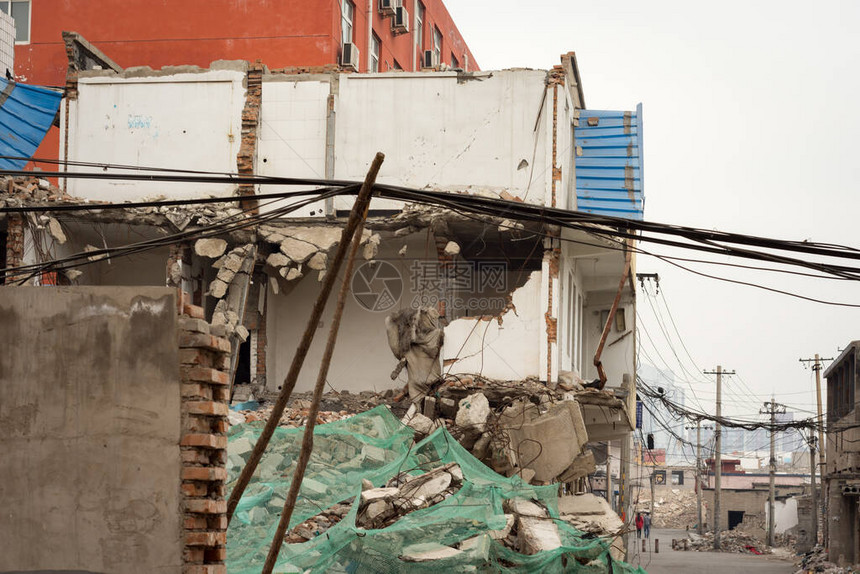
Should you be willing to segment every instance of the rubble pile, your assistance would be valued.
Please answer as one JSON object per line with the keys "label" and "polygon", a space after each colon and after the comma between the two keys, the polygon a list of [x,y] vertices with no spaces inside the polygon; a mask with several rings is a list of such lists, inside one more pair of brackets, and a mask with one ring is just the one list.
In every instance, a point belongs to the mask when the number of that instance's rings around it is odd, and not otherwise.
{"label": "rubble pile", "polygon": [[578,399],[580,394],[588,394],[616,406],[617,399],[610,393],[588,389],[577,392],[566,392],[552,389],[535,380],[515,381],[495,381],[476,376],[449,376],[431,389],[430,394],[415,401],[401,421],[415,430],[419,439],[430,434],[440,426],[444,426],[458,442],[474,456],[499,473],[509,477],[515,475],[532,484],[549,484],[555,482],[572,482],[593,472],[595,467],[593,453],[585,447],[588,437]]}
{"label": "rubble pile", "polygon": [[[324,393],[322,398],[316,424],[324,424],[342,420],[384,404],[389,406],[393,412],[404,412],[407,404],[393,401],[398,393],[394,389],[380,393],[365,391],[358,393],[351,393],[347,391]],[[306,425],[311,404],[312,392],[305,393],[293,393],[280,419],[280,426],[287,428],[299,428]],[[234,425],[246,422],[265,421],[270,417],[277,395],[271,392],[261,399],[266,402],[254,409],[241,409],[230,412],[230,422]],[[236,385],[233,403],[234,407],[241,407],[243,403],[256,403],[256,398],[250,389],[250,385]]]}
{"label": "rubble pile", "polygon": [[426,473],[415,476],[404,474],[399,474],[391,479],[385,487],[373,488],[369,481],[365,481],[355,525],[369,529],[386,528],[408,513],[437,504],[455,494],[462,485],[464,476],[457,463],[449,463]]}
{"label": "rubble pile", "polygon": [[[750,535],[735,530],[723,531],[720,539],[722,552],[737,553],[762,554],[772,554],[772,549],[760,540]],[[692,533],[688,533],[691,540],[689,546],[689,550],[702,551],[713,551],[713,546],[714,538],[713,533],[709,532],[701,536]]]}
{"label": "rubble pile", "polygon": [[[687,528],[693,529],[698,524],[697,503],[697,496],[694,490],[684,490],[672,488],[670,497],[656,497],[652,508],[649,492],[645,488],[640,494],[639,502],[637,506],[637,511],[652,511],[652,526],[658,528],[682,529]],[[703,519],[706,520],[707,514],[707,509],[703,504]]]}
{"label": "rubble pile", "polygon": [[828,560],[826,550],[820,545],[816,545],[811,551],[803,555],[800,561],[795,564],[799,569],[796,574],[818,573],[831,574],[850,574],[856,570],[849,568],[840,567]]}
{"label": "rubble pile", "polygon": [[354,499],[350,498],[327,509],[321,513],[297,525],[285,534],[284,542],[288,544],[303,543],[313,539],[322,534],[338,523],[349,514]]}

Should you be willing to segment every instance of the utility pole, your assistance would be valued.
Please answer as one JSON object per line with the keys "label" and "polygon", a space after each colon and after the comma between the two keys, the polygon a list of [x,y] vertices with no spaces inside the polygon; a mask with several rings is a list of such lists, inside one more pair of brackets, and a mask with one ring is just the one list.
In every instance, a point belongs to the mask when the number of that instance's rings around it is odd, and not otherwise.
{"label": "utility pole", "polygon": [[775,402],[772,395],[772,401],[764,403],[764,409],[760,410],[760,414],[770,414],[770,466],[769,489],[768,516],[768,546],[774,546],[775,512],[775,475],[776,469],[775,446],[775,437],[776,433],[775,418],[776,413],[783,414],[787,411],[784,405]]}
{"label": "utility pole", "polygon": [[818,497],[816,485],[816,473],[815,450],[815,444],[816,438],[813,430],[811,428],[808,439],[810,450],[811,487],[812,501],[812,507],[814,512],[813,523],[813,537],[814,545],[818,543]]}
{"label": "utility pole", "polygon": [[[703,505],[703,483],[702,478],[703,466],[701,458],[701,432],[702,428],[708,429],[712,429],[712,426],[702,426],[700,417],[696,421],[696,461],[695,482],[697,494],[697,533],[700,535],[704,534]],[[694,427],[686,425],[685,429],[690,430]]]}
{"label": "utility pole", "polygon": [[697,428],[697,440],[696,463],[696,479],[697,501],[697,529],[699,536],[704,534],[703,524],[702,505],[701,458],[701,419],[697,419],[696,430]]}
{"label": "utility pole", "polygon": [[721,380],[722,374],[733,375],[736,371],[723,371],[721,366],[717,365],[716,371],[705,371],[704,374],[716,374],[716,410],[715,433],[715,472],[714,495],[714,515],[713,519],[714,525],[714,539],[713,546],[715,550],[720,550],[720,516],[721,510],[720,506],[721,488],[721,426],[720,422],[721,414]]}
{"label": "utility pole", "polygon": [[[816,353],[813,359],[798,359],[803,363],[813,363],[812,367],[816,376],[816,387],[818,434],[819,472],[821,477],[822,491],[822,499],[819,506],[816,507],[816,528],[820,516],[822,517],[826,515],[826,496],[824,490],[825,463],[826,443],[824,437],[824,424],[821,389],[821,372],[822,362],[835,360],[832,358],[822,358]],[[827,536],[826,529],[826,521],[824,521],[825,529],[824,535]]]}

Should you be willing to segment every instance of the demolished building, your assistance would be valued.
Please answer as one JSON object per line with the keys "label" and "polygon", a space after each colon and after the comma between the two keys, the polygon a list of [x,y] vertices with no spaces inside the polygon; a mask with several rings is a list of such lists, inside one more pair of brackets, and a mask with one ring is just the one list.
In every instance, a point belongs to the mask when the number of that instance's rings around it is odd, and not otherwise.
{"label": "demolished building", "polygon": [[[177,289],[179,309],[198,308],[214,334],[230,342],[229,378],[235,390],[249,384],[258,397],[278,391],[340,234],[350,197],[325,194],[323,183],[361,180],[374,151],[387,153],[380,183],[632,218],[642,218],[641,112],[587,111],[575,58],[571,52],[552,70],[358,74],[288,74],[241,62],[216,62],[208,69],[190,67],[83,70],[71,66],[60,116],[63,170],[56,187],[44,180],[9,180],[2,202],[9,207],[44,206],[41,214],[9,213],[3,222],[6,285],[169,286]],[[426,310],[439,332],[437,386],[413,405],[416,412],[444,427],[445,403],[482,395],[493,415],[476,424],[502,427],[507,445],[497,471],[536,484],[567,483],[583,491],[582,479],[603,463],[622,480],[618,497],[608,496],[623,520],[629,515],[630,413],[635,402],[635,306],[633,245],[543,224],[523,223],[494,214],[479,218],[444,209],[374,198],[362,238],[363,260],[355,273],[328,382],[334,390],[354,392],[404,387],[409,368],[390,378],[407,351],[393,353],[385,320],[400,310]],[[267,195],[296,188],[247,178],[236,184],[180,177],[197,173],[300,179],[320,187],[320,199],[301,202]],[[453,426],[482,431],[465,438],[474,456],[491,463],[493,448],[485,428],[458,421]],[[139,202],[137,207],[66,212],[49,208],[83,202],[101,205]],[[164,200],[241,197],[238,204],[157,205]],[[314,372],[300,373],[296,392],[312,388]],[[146,177],[145,167],[174,171],[175,178]],[[317,363],[324,352],[321,342],[312,346],[307,360]],[[512,386],[520,393],[486,396]],[[50,264],[74,257],[75,266]],[[144,176],[112,180],[113,174]],[[497,424],[507,416],[518,424]]]}

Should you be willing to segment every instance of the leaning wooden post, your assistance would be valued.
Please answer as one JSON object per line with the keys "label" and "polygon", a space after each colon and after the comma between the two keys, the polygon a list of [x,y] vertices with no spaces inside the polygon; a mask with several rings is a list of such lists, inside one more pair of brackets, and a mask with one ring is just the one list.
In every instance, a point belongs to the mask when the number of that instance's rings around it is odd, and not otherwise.
{"label": "leaning wooden post", "polygon": [[[298,376],[317,330],[318,325],[355,231],[360,222],[365,216],[365,206],[369,204],[372,186],[363,185],[357,196],[356,201],[341,235],[337,250],[324,278],[321,289],[294,357],[278,398],[267,422],[249,457],[229,498],[227,508],[227,520],[229,525],[236,507],[249,483],[278,424],[297,381]],[[383,154],[378,154],[371,168],[377,172],[384,158]]]}
{"label": "leaning wooden post", "polygon": [[[350,278],[353,271],[356,256],[360,243],[370,198],[368,197],[360,202],[357,199],[355,209],[360,207],[363,213],[353,235],[346,267],[334,313],[325,350],[322,359],[303,436],[302,446],[286,500],[262,573],[271,574],[277,560],[292,514],[313,448],[313,434],[330,365],[347,296],[350,289]],[[366,178],[359,197],[367,190],[372,189],[384,157],[382,153],[377,153]]]}

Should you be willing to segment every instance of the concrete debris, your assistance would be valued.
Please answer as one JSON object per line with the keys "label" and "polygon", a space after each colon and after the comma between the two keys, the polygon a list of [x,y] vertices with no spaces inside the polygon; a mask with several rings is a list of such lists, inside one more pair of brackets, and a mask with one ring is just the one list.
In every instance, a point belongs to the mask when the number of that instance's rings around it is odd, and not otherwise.
{"label": "concrete debris", "polygon": [[481,393],[476,393],[463,399],[459,402],[459,406],[455,420],[456,425],[468,433],[483,433],[486,428],[486,422],[490,414],[489,400]]}
{"label": "concrete debris", "polygon": [[[217,278],[209,284],[209,295],[217,299],[220,299],[224,297],[227,291],[228,283],[220,279]],[[214,317],[213,320],[214,323]]]}
{"label": "concrete debris", "polygon": [[517,541],[519,550],[522,554],[531,555],[543,551],[549,551],[561,547],[561,541],[557,525],[552,519],[544,518],[518,517],[518,537]]}
{"label": "concrete debris", "polygon": [[317,252],[308,260],[307,264],[311,269],[318,270],[325,270],[327,262],[327,255],[322,252]]}
{"label": "concrete debris", "polygon": [[222,256],[226,250],[227,246],[227,242],[225,240],[218,238],[204,238],[196,241],[194,247],[195,252],[198,256],[216,259]]}
{"label": "concrete debris", "polygon": [[449,241],[446,245],[444,249],[445,254],[450,256],[454,256],[459,254],[461,249],[457,243],[453,241]]}
{"label": "concrete debris", "polygon": [[625,526],[622,520],[611,508],[607,500],[599,496],[589,493],[572,495],[559,497],[559,512],[561,519],[569,523],[579,530],[587,533],[612,539],[610,550],[614,559],[623,561],[625,554],[622,538],[617,535],[622,533]]}
{"label": "concrete debris", "polygon": [[[734,530],[729,530],[721,532],[720,543],[721,547],[719,551],[733,553],[766,554],[772,554],[772,549],[760,540],[750,535]],[[688,535],[690,539],[689,545],[676,545],[676,549],[681,550],[687,550],[702,551],[706,552],[713,551],[714,536],[711,531],[700,536],[691,532]]]}
{"label": "concrete debris", "polygon": [[[109,256],[106,254],[99,255],[95,255],[86,257],[89,261],[94,262],[105,259]],[[101,250],[101,248],[89,244],[84,247],[84,252],[92,252]]]}
{"label": "concrete debris", "polygon": [[398,255],[403,256],[405,256],[407,252],[407,245],[405,245],[398,251]]}
{"label": "concrete debris", "polygon": [[810,552],[806,553],[801,557],[800,561],[794,564],[799,567],[796,574],[820,573],[829,574],[849,574],[859,571],[855,568],[845,567],[841,567],[828,560],[826,549],[817,544]]}
{"label": "concrete debris", "polygon": [[416,439],[420,439],[432,433],[438,427],[438,423],[423,414],[417,412],[417,409],[413,403],[406,415],[400,420],[404,424],[414,429],[416,433]]}
{"label": "concrete debris", "polygon": [[371,260],[375,258],[378,252],[378,248],[381,242],[381,238],[379,234],[373,234],[366,243],[364,248],[363,255],[366,260]]}
{"label": "concrete debris", "polygon": [[388,482],[388,487],[363,491],[356,519],[356,526],[369,529],[386,528],[410,512],[437,504],[459,491],[463,481],[462,472],[456,463],[450,463],[417,476],[398,475]]}
{"label": "concrete debris", "polygon": [[408,376],[407,383],[410,398],[415,401],[426,395],[431,385],[441,377],[440,351],[444,340],[444,331],[438,310],[431,307],[422,307],[417,309],[404,309],[386,317],[386,331],[390,348],[397,359],[405,364]]}
{"label": "concrete debris", "polygon": [[63,244],[67,241],[66,235],[65,234],[60,223],[54,218],[49,218],[47,227],[50,234],[58,243]]}
{"label": "concrete debris", "polygon": [[301,267],[295,267],[289,269],[285,277],[288,281],[292,281],[299,278],[303,276],[303,274],[301,271]]}
{"label": "concrete debris", "polygon": [[[653,506],[652,519],[652,526],[656,528],[685,529],[694,530],[698,525],[697,496],[694,490],[671,489],[671,496],[664,498],[658,497]],[[649,489],[644,489],[640,494],[639,501],[636,511],[652,511]],[[703,504],[703,517],[706,525],[708,520],[707,504]]]}
{"label": "concrete debris", "polygon": [[277,252],[269,255],[266,260],[266,263],[271,266],[277,268],[281,268],[290,264],[290,259],[285,255],[279,252]]}
{"label": "concrete debris", "polygon": [[452,547],[433,542],[428,542],[409,546],[403,549],[403,553],[400,555],[400,559],[406,562],[424,562],[446,558],[450,558],[462,553],[462,551]]}
{"label": "concrete debris", "polygon": [[286,238],[280,245],[281,252],[293,262],[298,263],[303,263],[309,259],[317,252],[319,248],[311,243],[305,241],[292,238]]}

